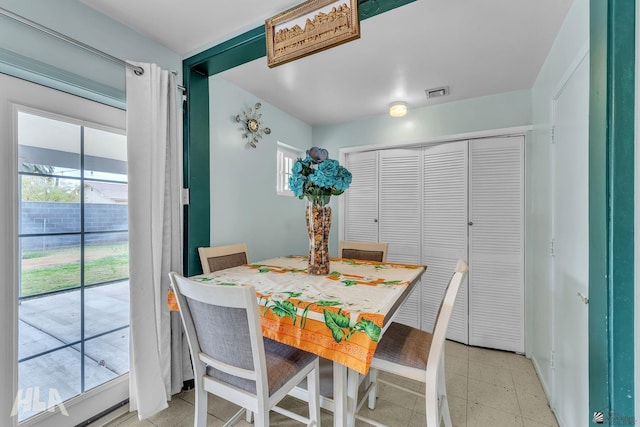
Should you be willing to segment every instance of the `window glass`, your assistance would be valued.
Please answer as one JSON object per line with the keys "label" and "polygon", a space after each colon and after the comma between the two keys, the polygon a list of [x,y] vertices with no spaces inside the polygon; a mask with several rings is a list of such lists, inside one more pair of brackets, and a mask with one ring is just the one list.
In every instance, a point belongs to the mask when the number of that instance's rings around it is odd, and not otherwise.
{"label": "window glass", "polygon": [[276,188],[277,194],[292,196],[294,195],[289,186],[289,179],[291,175],[291,170],[295,162],[298,158],[303,157],[303,152],[293,147],[278,142],[277,153],[277,179]]}

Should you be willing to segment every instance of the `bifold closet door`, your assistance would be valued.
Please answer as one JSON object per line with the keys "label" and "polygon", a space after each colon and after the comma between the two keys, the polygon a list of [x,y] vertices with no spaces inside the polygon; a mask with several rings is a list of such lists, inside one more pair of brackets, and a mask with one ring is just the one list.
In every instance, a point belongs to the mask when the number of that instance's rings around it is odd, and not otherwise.
{"label": "bifold closet door", "polygon": [[345,208],[344,213],[344,240],[349,240],[365,242],[378,242],[378,163],[376,150],[367,152],[351,153],[346,156],[345,166],[352,174],[352,183],[344,195]]}
{"label": "bifold closet door", "polygon": [[524,247],[523,223],[524,137],[503,137],[474,140],[470,142],[470,179],[469,240],[469,281],[470,285],[469,308],[469,344],[524,353],[524,285],[523,281]]}
{"label": "bifold closet door", "polygon": [[[420,222],[421,200],[421,147],[411,149],[392,149],[379,151],[379,241],[388,243],[387,261],[401,263],[420,264],[420,236],[421,226]],[[393,320],[416,328],[420,327],[420,314],[419,305],[421,297],[421,284],[417,284],[414,290],[401,307]]]}
{"label": "bifold closet door", "polygon": [[[422,279],[422,329],[432,332],[439,306],[458,259],[468,259],[468,141],[460,141],[423,147],[423,205],[421,217],[422,223],[422,263],[429,266]],[[468,282],[459,289],[447,334],[447,338],[468,344]]]}

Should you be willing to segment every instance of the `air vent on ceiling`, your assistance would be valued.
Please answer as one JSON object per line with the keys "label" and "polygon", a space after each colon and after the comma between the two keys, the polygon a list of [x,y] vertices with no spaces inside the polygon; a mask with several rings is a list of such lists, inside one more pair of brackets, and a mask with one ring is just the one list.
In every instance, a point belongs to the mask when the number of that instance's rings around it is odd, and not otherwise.
{"label": "air vent on ceiling", "polygon": [[428,89],[425,90],[425,91],[427,99],[437,98],[440,97],[447,96],[449,93],[449,86],[445,86],[443,87]]}

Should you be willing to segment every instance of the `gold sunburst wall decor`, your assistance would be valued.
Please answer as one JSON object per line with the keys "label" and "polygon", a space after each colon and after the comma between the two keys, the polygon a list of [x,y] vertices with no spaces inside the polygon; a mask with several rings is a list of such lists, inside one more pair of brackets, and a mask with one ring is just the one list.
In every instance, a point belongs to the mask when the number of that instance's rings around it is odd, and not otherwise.
{"label": "gold sunburst wall decor", "polygon": [[256,103],[254,107],[242,112],[236,116],[236,122],[243,124],[242,130],[243,134],[242,133],[243,138],[247,139],[250,146],[256,149],[256,145],[263,136],[271,133],[271,129],[268,127],[263,127],[263,123],[261,120],[262,114],[257,112],[261,107],[261,103]]}

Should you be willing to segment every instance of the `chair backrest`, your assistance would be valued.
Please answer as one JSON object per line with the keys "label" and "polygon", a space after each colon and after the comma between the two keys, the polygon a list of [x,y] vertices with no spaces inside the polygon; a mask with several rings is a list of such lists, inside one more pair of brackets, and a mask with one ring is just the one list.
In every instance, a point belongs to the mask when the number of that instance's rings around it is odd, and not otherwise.
{"label": "chair backrest", "polygon": [[268,395],[268,386],[264,346],[255,290],[254,286],[246,285],[235,286],[204,284],[184,277],[176,273],[170,273],[172,286],[176,295],[182,320],[184,325],[193,361],[196,381],[200,381],[205,374],[229,385],[260,395]]}
{"label": "chair backrest", "polygon": [[[457,294],[461,285],[466,277],[468,270],[468,265],[465,260],[459,259],[456,265],[454,273],[449,282],[439,308],[434,327],[432,339],[427,362],[427,384],[431,383],[435,384],[437,380],[438,370],[443,358],[447,329]],[[439,379],[444,381],[444,378]]]}
{"label": "chair backrest", "polygon": [[388,243],[382,243],[362,242],[341,240],[339,243],[339,257],[343,258],[352,259],[368,260],[373,261],[385,262],[388,248]]}
{"label": "chair backrest", "polygon": [[245,243],[236,244],[223,246],[203,247],[198,248],[200,258],[202,267],[204,273],[208,273],[228,268],[239,266],[248,263],[247,249]]}

